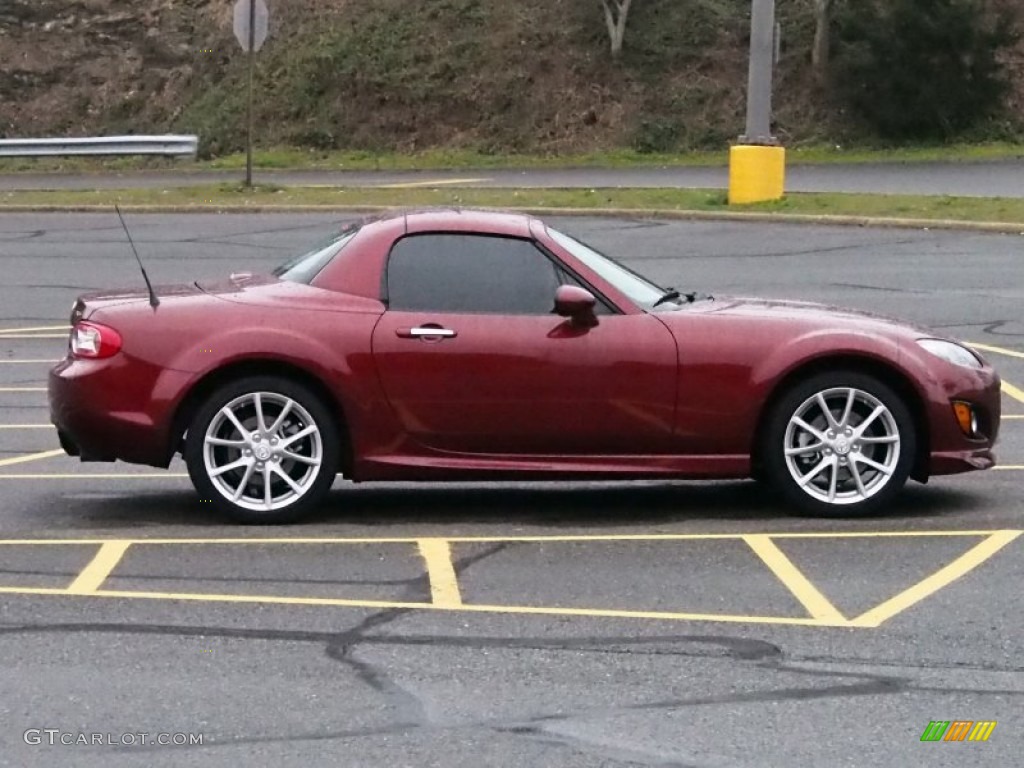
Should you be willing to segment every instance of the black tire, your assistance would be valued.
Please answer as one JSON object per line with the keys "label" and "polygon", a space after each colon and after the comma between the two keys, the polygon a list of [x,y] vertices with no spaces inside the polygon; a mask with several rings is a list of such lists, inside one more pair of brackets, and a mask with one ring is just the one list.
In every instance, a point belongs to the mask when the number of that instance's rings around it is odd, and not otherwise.
{"label": "black tire", "polygon": [[[273,376],[250,376],[229,383],[216,390],[199,406],[187,431],[184,454],[190,477],[201,499],[235,521],[248,524],[276,524],[294,522],[317,506],[329,491],[337,473],[340,452],[338,427],[330,410],[315,393],[305,386],[288,378]],[[264,425],[269,430],[288,407],[274,433],[260,431],[256,417],[256,393],[264,415]],[[253,438],[243,436],[223,411],[231,403],[234,416]],[[208,457],[216,470],[228,464],[242,464],[214,479],[207,465]],[[238,447],[207,444],[207,432],[212,429],[214,440],[238,442]],[[272,502],[260,509],[256,493],[268,491]],[[228,496],[233,486],[242,489],[237,501]],[[295,438],[303,430],[309,434]]]}
{"label": "black tire", "polygon": [[[774,405],[766,423],[760,453],[764,474],[797,514],[825,517],[850,517],[870,515],[884,510],[902,490],[912,469],[917,448],[914,422],[908,404],[890,386],[873,376],[855,371],[840,370],[814,375],[793,385]],[[820,392],[835,423],[841,421],[848,399],[851,404],[846,426],[836,429],[830,425],[817,397]],[[826,440],[820,438],[792,421],[798,415]],[[787,460],[787,448],[798,453]],[[806,483],[803,488],[795,475],[799,475]],[[862,426],[864,434],[858,438],[858,430]],[[870,414],[878,412],[869,422]]]}

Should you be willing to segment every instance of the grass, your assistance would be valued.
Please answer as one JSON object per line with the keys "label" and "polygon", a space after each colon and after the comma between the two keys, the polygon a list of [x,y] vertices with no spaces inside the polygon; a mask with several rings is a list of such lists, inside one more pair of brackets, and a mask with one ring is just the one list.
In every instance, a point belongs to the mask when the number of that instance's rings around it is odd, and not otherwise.
{"label": "grass", "polygon": [[686,212],[727,213],[747,212],[774,215],[800,215],[887,218],[1001,223],[1024,226],[1024,199],[930,196],[821,193],[794,193],[777,202],[748,205],[729,205],[722,190],[629,189],[625,188],[601,189],[397,188],[349,188],[257,186],[250,190],[232,183],[168,189],[76,190],[28,190],[0,193],[0,211],[7,207],[67,208],[114,205],[201,210],[280,208],[308,206],[345,207],[400,207],[445,206],[499,208],[596,210],[614,209],[677,214]]}
{"label": "grass", "polygon": [[[488,154],[466,150],[435,150],[414,154],[354,152],[315,152],[291,149],[278,149],[257,153],[253,163],[265,169],[378,170],[411,170],[588,167],[625,168],[636,166],[699,166],[722,167],[728,164],[728,150],[681,153],[643,153],[628,149],[574,155]],[[975,161],[1024,158],[1024,144],[998,143],[996,144],[877,149],[818,145],[790,148],[786,154],[790,164],[842,164]],[[223,169],[244,169],[245,154],[233,154],[204,163],[201,167]]]}
{"label": "grass", "polygon": [[[328,152],[284,147],[260,150],[254,153],[254,167],[267,170],[413,170],[582,167],[619,168],[662,166],[721,167],[728,164],[728,150],[682,153],[642,153],[627,149],[581,154],[559,155],[525,154],[495,154],[466,150],[432,150],[416,153],[337,151]],[[1024,158],[1024,144],[993,143],[903,148],[844,147],[824,145],[799,146],[787,149],[787,161],[790,165],[940,162],[973,162]],[[155,171],[238,170],[245,168],[245,153],[237,153],[205,161],[178,161],[162,158],[0,158],[0,173],[66,172],[75,173],[145,170]]]}

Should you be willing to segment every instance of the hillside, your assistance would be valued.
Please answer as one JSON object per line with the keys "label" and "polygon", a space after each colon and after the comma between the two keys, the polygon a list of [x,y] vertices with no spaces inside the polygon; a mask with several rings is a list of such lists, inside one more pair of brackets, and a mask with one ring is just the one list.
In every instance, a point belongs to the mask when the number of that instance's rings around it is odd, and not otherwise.
{"label": "hillside", "polygon": [[[612,62],[598,0],[268,0],[272,16],[271,36],[259,57],[258,118],[260,143],[325,148],[410,151],[439,147],[471,148],[487,152],[568,153],[627,147],[649,152],[721,147],[742,132],[749,6],[746,0],[635,0],[621,61]],[[0,0],[0,45],[5,65],[0,78],[0,136],[88,135],[97,133],[187,131],[201,134],[204,155],[240,149],[244,109],[244,57],[231,32],[231,1],[221,0]],[[871,140],[813,81],[808,71],[812,25],[809,0],[778,0],[778,13],[783,31],[783,54],[777,77],[776,131],[787,143]],[[1019,75],[1001,131],[1024,111],[1024,51],[1009,62]]]}

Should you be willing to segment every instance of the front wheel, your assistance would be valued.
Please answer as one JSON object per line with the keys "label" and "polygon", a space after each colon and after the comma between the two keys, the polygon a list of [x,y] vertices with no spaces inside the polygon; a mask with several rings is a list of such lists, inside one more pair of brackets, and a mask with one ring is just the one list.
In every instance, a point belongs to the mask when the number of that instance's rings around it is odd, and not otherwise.
{"label": "front wheel", "polygon": [[796,385],[783,395],[769,416],[762,452],[765,467],[772,482],[801,513],[823,516],[849,516],[869,514],[884,508],[903,488],[911,471],[916,451],[916,439],[913,420],[907,404],[891,387],[874,377],[862,373],[837,371],[813,376]]}
{"label": "front wheel", "polygon": [[232,382],[218,389],[201,404],[188,429],[184,454],[190,476],[200,496],[237,521],[247,523],[274,523],[291,522],[318,504],[331,488],[338,466],[338,433],[330,411],[320,399],[305,386],[285,378],[270,376],[254,376]]}

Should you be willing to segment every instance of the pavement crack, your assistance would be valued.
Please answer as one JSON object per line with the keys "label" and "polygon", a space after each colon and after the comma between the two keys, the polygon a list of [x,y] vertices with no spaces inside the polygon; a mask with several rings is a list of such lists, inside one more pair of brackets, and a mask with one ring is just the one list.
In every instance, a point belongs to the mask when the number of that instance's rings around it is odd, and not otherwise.
{"label": "pavement crack", "polygon": [[1024,337],[1024,332],[1006,331],[1002,329],[1007,325],[1018,325],[1021,321],[1012,319],[1010,320],[1002,320],[988,321],[964,323],[960,322],[954,323],[931,323],[931,327],[938,329],[949,328],[981,328],[983,334],[999,337],[1012,338],[1017,338]]}
{"label": "pavement crack", "polygon": [[[432,726],[432,720],[422,699],[396,681],[382,666],[357,657],[358,648],[361,644],[374,642],[377,636],[368,633],[395,621],[408,613],[410,609],[387,609],[371,615],[352,628],[331,638],[325,649],[328,658],[346,665],[370,688],[384,695],[394,706],[402,721],[424,726]],[[498,543],[479,552],[453,561],[453,568],[459,576],[471,567],[505,548],[506,543]],[[429,573],[425,573],[408,583],[404,597],[412,598],[430,590]]]}
{"label": "pavement crack", "polygon": [[580,754],[598,756],[602,761],[601,765],[642,766],[653,768],[701,768],[697,764],[681,761],[661,755],[633,748],[585,739],[577,735],[569,734],[543,726],[530,725],[526,726],[497,727],[492,729],[496,732],[516,735],[554,747],[571,750]]}

